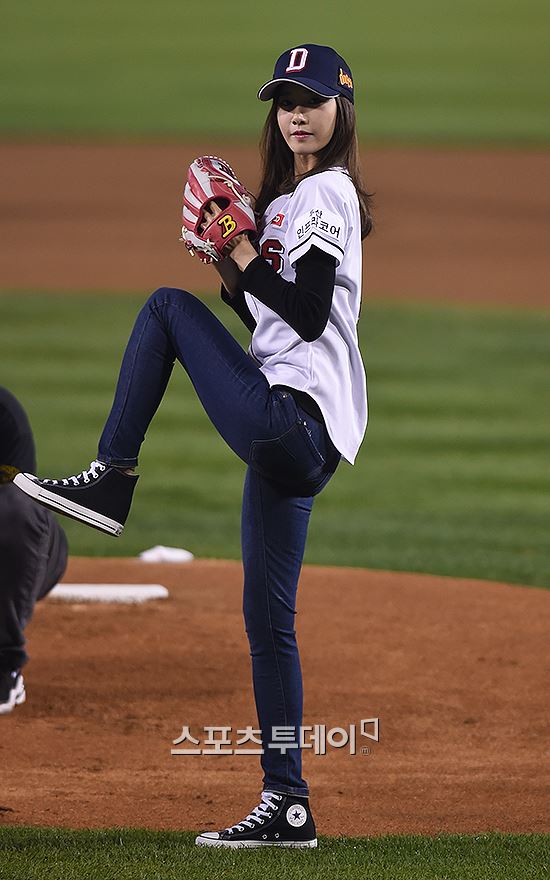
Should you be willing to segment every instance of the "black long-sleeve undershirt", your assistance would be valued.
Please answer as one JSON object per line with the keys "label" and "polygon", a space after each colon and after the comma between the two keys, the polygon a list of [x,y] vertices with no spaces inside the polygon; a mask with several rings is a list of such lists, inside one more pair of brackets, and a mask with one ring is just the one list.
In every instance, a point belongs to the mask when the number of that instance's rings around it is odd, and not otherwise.
{"label": "black long-sleeve undershirt", "polygon": [[250,311],[246,302],[243,289],[239,286],[238,290],[234,294],[230,294],[222,282],[221,289],[221,299],[232,308],[250,332],[253,333],[256,327],[256,322]]}
{"label": "black long-sleeve undershirt", "polygon": [[222,299],[231,306],[252,333],[255,329],[256,323],[248,308],[244,296],[244,289],[274,311],[306,342],[312,342],[321,336],[327,324],[331,307],[336,274],[336,262],[335,258],[313,245],[306,254],[297,261],[295,282],[285,281],[262,256],[256,257],[241,274],[239,281],[239,289],[233,296],[229,294],[223,284],[221,291]]}

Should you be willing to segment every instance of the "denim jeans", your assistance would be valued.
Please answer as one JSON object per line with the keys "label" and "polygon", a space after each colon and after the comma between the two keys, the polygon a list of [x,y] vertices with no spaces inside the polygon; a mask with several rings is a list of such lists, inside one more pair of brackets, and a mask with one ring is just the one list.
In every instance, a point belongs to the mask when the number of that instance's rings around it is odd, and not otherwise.
{"label": "denim jeans", "polygon": [[264,788],[306,796],[309,788],[302,777],[301,748],[271,748],[274,727],[291,727],[298,737],[302,718],[302,678],[295,630],[296,596],[313,499],[332,476],[341,458],[322,423],[306,414],[287,391],[271,387],[258,366],[203,303],[187,291],[165,288],[156,291],[140,311],[125,351],[113,405],[99,443],[98,460],[128,468],[137,464],[139,451],[149,425],[161,401],[176,358],[185,369],[210,420],[233,451],[248,465],[244,487],[241,528],[244,575],[243,611],[252,661],[253,686],[264,753],[261,759]]}

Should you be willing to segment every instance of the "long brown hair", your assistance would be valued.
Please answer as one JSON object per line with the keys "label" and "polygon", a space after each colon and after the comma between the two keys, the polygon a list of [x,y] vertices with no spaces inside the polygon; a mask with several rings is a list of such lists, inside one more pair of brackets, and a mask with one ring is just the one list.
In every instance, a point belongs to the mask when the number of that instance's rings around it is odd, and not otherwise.
{"label": "long brown hair", "polygon": [[328,144],[316,154],[318,160],[314,169],[296,178],[294,172],[294,154],[285,142],[277,121],[277,97],[275,97],[267,117],[260,140],[260,152],[262,169],[260,187],[255,206],[256,215],[259,222],[270,201],[282,194],[292,192],[301,180],[335,166],[345,166],[356,188],[359,204],[361,220],[361,239],[365,238],[373,229],[373,221],[371,212],[372,202],[372,194],[368,193],[363,180],[359,161],[355,111],[353,104],[345,97],[336,99],[336,122],[334,132]]}

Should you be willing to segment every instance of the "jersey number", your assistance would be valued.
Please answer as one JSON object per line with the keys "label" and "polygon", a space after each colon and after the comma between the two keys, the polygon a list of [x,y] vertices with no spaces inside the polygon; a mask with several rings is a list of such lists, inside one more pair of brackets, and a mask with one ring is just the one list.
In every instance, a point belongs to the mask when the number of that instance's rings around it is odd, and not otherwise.
{"label": "jersey number", "polygon": [[265,260],[271,264],[273,268],[277,273],[281,273],[284,268],[284,260],[282,255],[284,254],[284,247],[282,243],[276,239],[268,239],[262,244],[261,255]]}

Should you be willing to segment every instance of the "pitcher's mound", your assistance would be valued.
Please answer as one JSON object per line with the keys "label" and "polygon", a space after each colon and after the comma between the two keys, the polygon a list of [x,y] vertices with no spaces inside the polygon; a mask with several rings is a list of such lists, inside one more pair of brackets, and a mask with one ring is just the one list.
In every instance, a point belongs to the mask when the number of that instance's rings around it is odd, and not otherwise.
{"label": "pitcher's mound", "polygon": [[[304,679],[305,705],[304,724],[311,727],[303,765],[320,834],[357,835],[485,831],[548,832],[547,677],[543,669],[550,626],[550,594],[544,590],[428,576],[334,568],[305,567],[299,587],[297,625]],[[207,737],[230,740],[223,748],[258,748],[252,741],[236,746],[246,728],[258,728],[252,694],[249,650],[242,618],[242,574],[239,562],[197,561],[184,565],[145,565],[135,560],[72,559],[66,577],[67,582],[156,583],[168,586],[170,598],[137,606],[40,603],[28,632],[27,703],[0,720],[3,823],[82,827],[133,826],[168,829],[216,829],[242,819],[257,801],[262,782],[258,756],[241,754],[171,755],[172,748],[209,749]],[[356,754],[343,741],[353,728]],[[375,719],[379,719],[380,741],[374,741]],[[319,754],[324,737],[320,725],[325,725],[326,754]]]}

